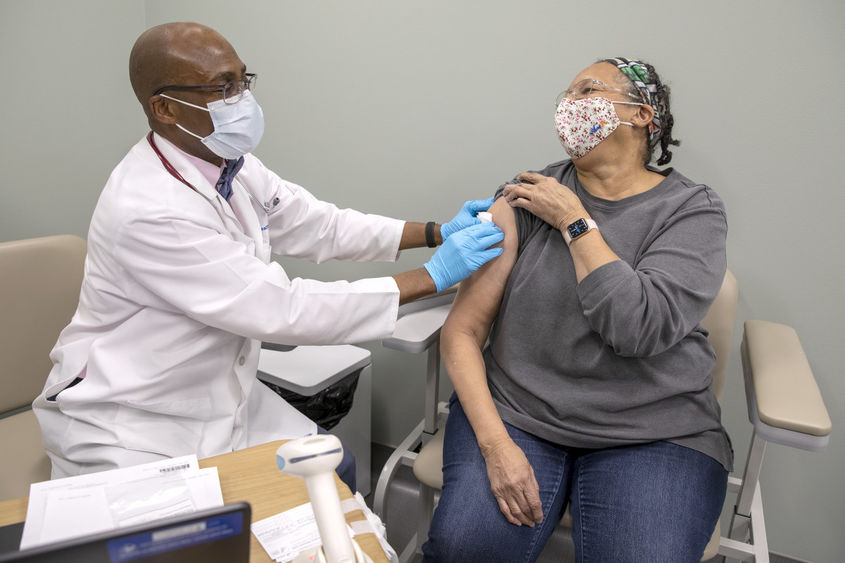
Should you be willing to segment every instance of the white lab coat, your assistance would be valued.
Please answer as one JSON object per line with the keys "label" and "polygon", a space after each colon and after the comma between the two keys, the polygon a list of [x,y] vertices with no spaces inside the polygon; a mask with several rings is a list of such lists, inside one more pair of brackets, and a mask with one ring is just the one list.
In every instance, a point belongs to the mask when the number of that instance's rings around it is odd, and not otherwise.
{"label": "white lab coat", "polygon": [[[404,222],[339,208],[318,200],[301,187],[280,179],[252,155],[247,155],[228,204],[192,163],[168,143],[156,135],[158,148],[197,192],[169,175],[145,138],[135,145],[112,173],[96,206],[88,236],[88,251],[79,307],[51,353],[54,365],[41,395],[33,403],[56,478],[192,453],[204,458],[272,440],[314,434],[317,426],[255,379],[261,341],[294,344],[350,343],[382,338],[392,333],[397,317],[399,291],[392,277],[329,283],[289,278],[279,264],[271,261],[271,252],[319,262],[330,259],[395,261]],[[76,386],[66,388],[76,377],[84,377]]]}

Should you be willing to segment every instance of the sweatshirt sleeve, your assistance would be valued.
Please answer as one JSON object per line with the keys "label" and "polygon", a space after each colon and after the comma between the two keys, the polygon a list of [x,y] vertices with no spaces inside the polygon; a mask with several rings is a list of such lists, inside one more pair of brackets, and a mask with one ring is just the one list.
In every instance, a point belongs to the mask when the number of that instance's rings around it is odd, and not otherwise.
{"label": "sweatshirt sleeve", "polygon": [[655,231],[634,264],[619,260],[601,266],[585,277],[577,287],[577,294],[591,328],[620,356],[645,357],[657,355],[675,345],[695,328],[704,317],[721,286],[726,269],[726,242],[727,226],[723,203],[706,187],[702,197],[692,198]]}

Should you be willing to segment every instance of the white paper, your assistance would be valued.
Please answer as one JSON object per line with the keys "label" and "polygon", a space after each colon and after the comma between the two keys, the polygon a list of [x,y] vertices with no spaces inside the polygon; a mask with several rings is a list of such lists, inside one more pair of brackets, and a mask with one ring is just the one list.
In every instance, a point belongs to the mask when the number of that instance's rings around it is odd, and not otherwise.
{"label": "white paper", "polygon": [[218,475],[216,467],[209,467],[192,473],[175,475],[168,474],[148,479],[106,486],[105,490],[108,501],[108,509],[116,527],[124,527],[218,506],[223,504]]}
{"label": "white paper", "polygon": [[88,534],[107,530],[114,527],[114,523],[108,510],[108,503],[105,492],[102,488],[86,488],[82,489],[55,490],[46,497],[43,525],[37,544],[48,543]]}
{"label": "white paper", "polygon": [[120,527],[137,524],[178,514],[193,511],[193,503],[187,486],[178,475],[175,481],[171,478],[157,478],[104,487],[108,502],[107,509],[113,517],[116,526]]}
{"label": "white paper", "polygon": [[[253,523],[251,529],[269,556],[276,561],[283,562],[291,561],[303,551],[312,549],[322,544],[312,507],[310,502]],[[351,538],[354,534],[347,524],[347,530]]]}
{"label": "white paper", "polygon": [[26,519],[21,541],[21,549],[49,542],[101,531],[123,525],[129,525],[180,513],[223,504],[216,467],[199,470],[196,455],[190,455],[131,467],[36,483],[31,485]]}

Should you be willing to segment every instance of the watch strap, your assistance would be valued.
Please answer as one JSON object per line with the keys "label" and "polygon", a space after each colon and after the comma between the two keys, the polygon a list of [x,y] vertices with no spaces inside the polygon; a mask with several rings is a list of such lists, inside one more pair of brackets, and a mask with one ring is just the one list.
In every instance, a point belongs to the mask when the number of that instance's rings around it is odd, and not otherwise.
{"label": "watch strap", "polygon": [[436,247],[436,242],[434,233],[435,225],[435,221],[431,221],[426,223],[424,232],[425,234],[426,243],[427,247],[432,248]]}

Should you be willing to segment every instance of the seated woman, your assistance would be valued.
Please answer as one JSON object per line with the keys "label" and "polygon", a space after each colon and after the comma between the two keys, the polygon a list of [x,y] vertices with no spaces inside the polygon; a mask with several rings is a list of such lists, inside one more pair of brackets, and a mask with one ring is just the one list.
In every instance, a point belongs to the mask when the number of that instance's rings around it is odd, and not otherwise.
{"label": "seated woman", "polygon": [[731,443],[720,421],[720,408],[710,388],[715,355],[700,324],[720,288],[726,269],[726,219],[723,203],[710,187],[691,181],[672,168],[660,171],[648,166],[656,147],[661,149],[658,166],[670,162],[673,120],[669,106],[669,93],[650,64],[619,58],[596,63],[579,72],[561,98],[555,117],[559,138],[571,159],[552,164],[538,173],[524,173],[500,189],[491,214],[505,234],[503,253],[462,284],[441,336],[443,361],[456,389],[445,431],[443,490],[423,552],[430,561],[535,561],[569,503],[573,520],[573,537],[578,561],[698,562],[720,514],[732,461]]}

